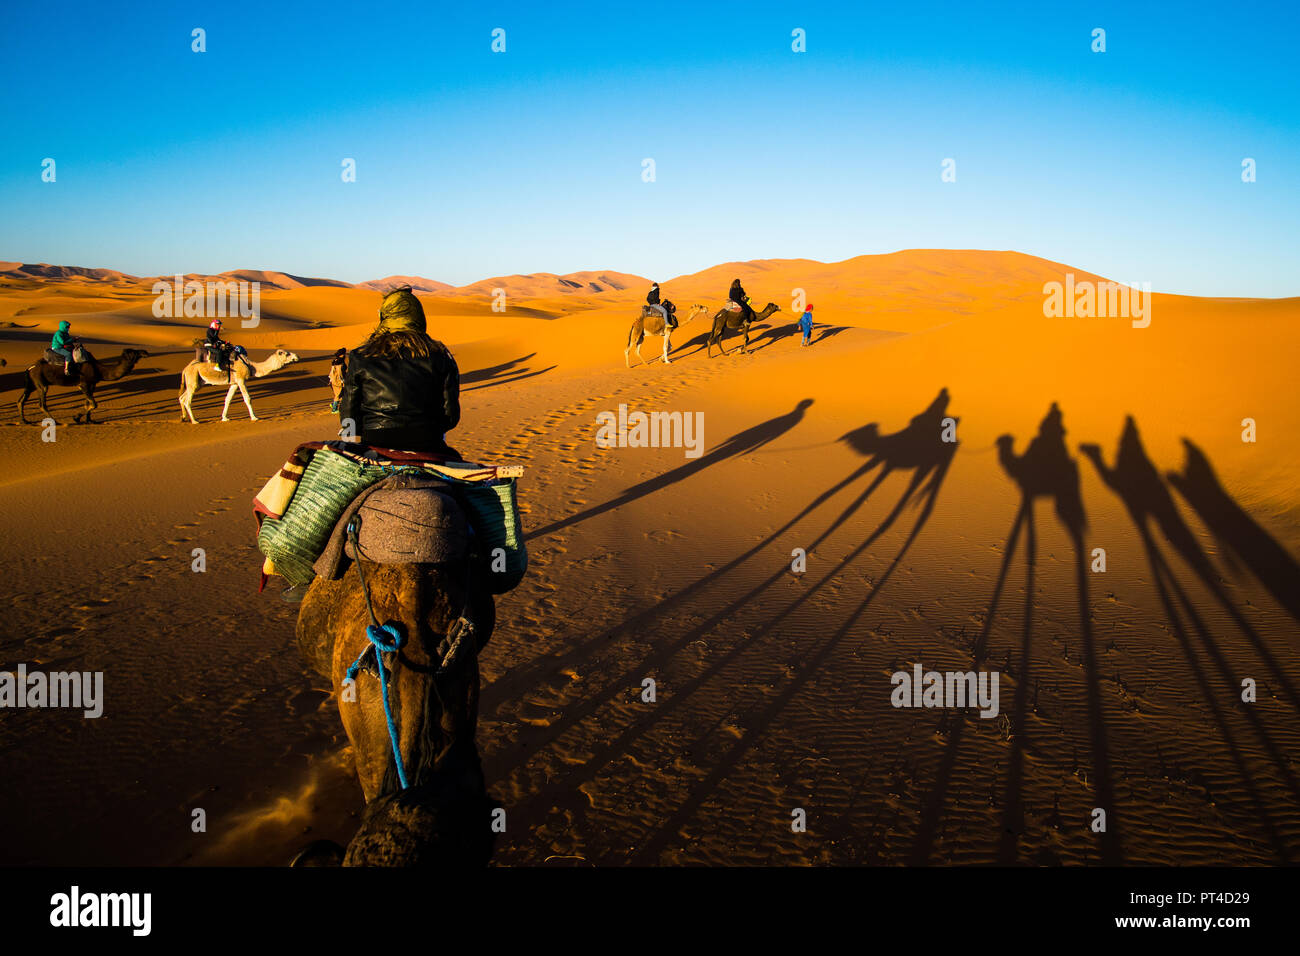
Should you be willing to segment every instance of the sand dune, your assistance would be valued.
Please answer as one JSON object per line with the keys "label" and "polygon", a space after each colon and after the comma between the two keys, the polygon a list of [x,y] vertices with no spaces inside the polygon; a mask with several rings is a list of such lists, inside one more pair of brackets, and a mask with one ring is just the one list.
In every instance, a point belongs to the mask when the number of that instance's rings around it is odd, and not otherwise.
{"label": "sand dune", "polygon": [[[1019,253],[915,250],[830,264],[798,259],[726,264],[661,283],[674,301],[720,304],[731,277],[786,310],[754,330],[751,354],[705,358],[703,320],[678,331],[672,363],[623,368],[622,349],[645,284],[632,275],[592,273],[595,289],[566,292],[547,276],[515,284],[506,313],[493,313],[481,283],[424,297],[432,332],[453,347],[462,371],[463,422],[452,437],[467,454],[528,466],[521,490],[532,563],[521,588],[500,600],[498,630],[485,652],[480,741],[492,791],[510,810],[498,864],[793,863],[1261,864],[1300,859],[1300,647],[1293,596],[1300,583],[1300,411],[1290,397],[1300,300],[1212,300],[1157,293],[1148,329],[1117,319],[1044,317],[1042,284],[1084,271]],[[0,326],[4,535],[0,670],[24,661],[106,671],[110,701],[98,722],[20,711],[0,722],[0,750],[22,788],[4,788],[0,812],[29,822],[0,852],[3,862],[283,863],[308,838],[348,838],[361,803],[332,699],[293,651],[293,607],[258,593],[249,499],[296,442],[333,434],[324,373],[333,348],[356,345],[372,327],[379,293],[369,288],[287,287],[266,292],[261,326],[229,333],[252,350],[293,347],[305,360],[250,387],[260,421],[215,422],[223,394],[210,387],[195,400],[201,426],[181,425],[175,393],[196,323],[153,319],[147,294],[91,276],[12,277],[0,275]],[[130,344],[151,348],[135,375],[100,387],[102,427],[65,427],[54,444],[12,421],[21,372],[64,316],[106,354]],[[1001,672],[1001,716],[890,706],[891,674],[919,663],[928,669],[992,668]],[[688,459],[681,448],[597,448],[596,415],[619,407],[703,414],[704,454]],[[1080,480],[1081,548],[1053,507],[1054,478],[999,454],[1000,435],[1022,456],[1055,402]],[[815,346],[800,349],[788,307],[795,287],[816,304]],[[76,396],[51,392],[54,417],[70,420]],[[1092,808],[1110,807],[1109,836],[1089,831]],[[208,810],[209,834],[185,826],[194,806]],[[934,440],[947,417],[956,420],[956,447]],[[790,832],[793,807],[808,811],[809,833]],[[641,702],[643,678],[656,679],[658,703]],[[208,572],[191,571],[192,548],[205,548]],[[1242,680],[1258,683],[1256,703],[1241,702]],[[807,570],[791,572],[793,549],[807,551]],[[1257,422],[1258,441],[1242,442],[1244,418]],[[1106,549],[1106,571],[1093,572],[1094,548]]]}

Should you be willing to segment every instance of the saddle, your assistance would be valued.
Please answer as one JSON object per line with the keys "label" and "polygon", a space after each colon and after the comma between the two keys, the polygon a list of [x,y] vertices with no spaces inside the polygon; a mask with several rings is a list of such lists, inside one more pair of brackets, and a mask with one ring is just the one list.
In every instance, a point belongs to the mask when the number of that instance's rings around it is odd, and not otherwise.
{"label": "saddle", "polygon": [[724,307],[724,310],[736,313],[740,313],[743,312],[743,308],[741,304],[733,301],[730,299]]}
{"label": "saddle", "polygon": [[[84,347],[78,346],[72,350],[72,365],[77,366],[88,362],[93,361],[93,357]],[[65,360],[63,356],[60,355],[53,350],[48,348],[44,351],[43,358],[47,363],[54,365],[63,365]]]}
{"label": "saddle", "polygon": [[642,318],[661,318],[669,328],[675,329],[678,325],[675,305],[670,301],[666,301],[659,305],[643,305]]}

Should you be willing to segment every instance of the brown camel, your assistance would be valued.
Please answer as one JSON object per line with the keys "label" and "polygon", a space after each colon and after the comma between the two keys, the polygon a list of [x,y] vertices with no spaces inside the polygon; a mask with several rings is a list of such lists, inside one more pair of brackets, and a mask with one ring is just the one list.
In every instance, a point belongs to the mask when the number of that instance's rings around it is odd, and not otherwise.
{"label": "brown camel", "polygon": [[[666,323],[661,313],[643,305],[641,313],[631,326],[625,351],[625,363],[630,367],[629,352],[634,348],[642,364],[648,364],[639,351],[646,335],[661,335],[663,339],[662,359],[665,364],[669,364],[670,338],[674,329]],[[691,307],[689,315],[679,323],[678,327],[685,325],[699,316],[707,312],[707,306],[696,304]]]}
{"label": "brown camel", "polygon": [[[463,568],[428,564],[378,564],[363,559],[351,562],[339,580],[315,577],[304,598],[297,621],[297,645],[311,667],[332,681],[343,725],[354,751],[358,777],[367,803],[359,829],[346,850],[323,841],[311,845],[294,861],[295,865],[484,865],[490,859],[493,841],[491,813],[475,740],[479,691],[478,652],[490,635],[494,621],[494,602],[487,592],[471,593]],[[359,572],[359,563],[378,622],[396,626],[406,639],[399,653],[383,655],[389,675],[389,696],[409,788],[400,788],[377,673],[363,668],[353,683],[344,684],[348,668],[370,644],[365,633],[370,620]],[[444,656],[437,650],[453,631],[462,611],[476,625],[470,643],[443,674],[435,674]]]}
{"label": "brown camel", "polygon": [[[744,338],[741,349],[742,353],[747,354],[750,326],[755,321],[761,321],[782,310],[774,303],[769,302],[761,313],[754,314],[751,309],[748,313],[741,311],[733,311],[725,307],[717,312],[714,317],[712,330],[708,342],[708,355],[712,358],[712,349],[715,343],[723,355],[727,354],[721,343],[725,330],[743,330]],[[743,316],[750,315],[750,319],[746,321]]]}
{"label": "brown camel", "polygon": [[18,408],[22,422],[26,425],[25,404],[33,392],[38,392],[40,409],[47,419],[52,417],[46,405],[47,390],[51,385],[78,386],[86,401],[86,411],[74,416],[74,422],[93,424],[91,414],[98,404],[94,397],[95,387],[102,381],[116,381],[131,372],[139,360],[149,355],[148,350],[125,348],[118,358],[102,361],[93,359],[83,363],[70,374],[64,374],[62,364],[52,364],[42,359],[27,368],[23,392],[18,401]]}

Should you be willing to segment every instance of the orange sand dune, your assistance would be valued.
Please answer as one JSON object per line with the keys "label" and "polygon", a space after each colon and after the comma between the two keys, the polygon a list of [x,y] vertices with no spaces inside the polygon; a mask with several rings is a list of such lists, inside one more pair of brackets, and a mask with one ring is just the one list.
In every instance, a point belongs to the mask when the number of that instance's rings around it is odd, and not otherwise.
{"label": "orange sand dune", "polygon": [[[462,370],[463,422],[450,437],[466,455],[527,466],[520,488],[531,558],[524,584],[498,601],[498,628],[485,652],[480,743],[491,789],[510,814],[497,864],[1033,863],[1264,864],[1300,859],[1300,607],[1299,412],[1290,397],[1300,300],[1209,300],[1157,293],[1147,329],[1121,319],[1044,317],[1042,285],[1077,269],[1014,253],[916,250],[831,264],[791,259],[721,266],[662,284],[674,301],[719,304],[732,277],[785,310],[753,330],[751,354],[705,358],[706,319],[678,330],[671,363],[623,367],[623,348],[642,288],[566,296],[552,290],[493,314],[486,298],[460,291],[426,297],[431,331],[452,346]],[[4,788],[0,812],[29,821],[0,851],[0,862],[281,864],[309,838],[348,839],[361,804],[333,699],[293,650],[294,608],[257,591],[250,498],[296,442],[333,435],[325,375],[329,352],[369,334],[380,295],[374,290],[316,287],[267,292],[262,326],[229,333],[254,353],[284,344],[304,360],[250,386],[260,421],[217,422],[222,390],[200,392],[197,427],[180,423],[175,393],[197,323],[153,319],[147,295],[107,297],[93,281],[74,277],[42,286],[0,283],[0,400],[11,424],[21,373],[63,315],[107,353],[133,343],[152,349],[134,376],[100,387],[100,427],[62,427],[48,444],[37,427],[0,424],[3,583],[0,670],[22,662],[105,672],[109,698],[100,721],[22,710],[0,722],[0,750],[24,788]],[[1021,456],[1055,401],[1080,485],[1082,552],[1048,499],[1038,498],[1025,521],[1019,480],[1042,491],[1044,478],[1002,458],[1000,436]],[[923,668],[1000,672],[1000,714],[891,706],[891,674]],[[597,414],[620,408],[702,415],[703,449],[597,447]],[[801,349],[788,308],[794,287],[816,304],[814,346]],[[71,391],[54,391],[50,409],[63,422],[79,406]],[[207,835],[175,824],[197,806],[208,811]],[[1089,829],[1093,808],[1106,806],[1112,826],[1104,838]],[[808,833],[791,832],[791,809],[807,811]],[[956,446],[940,441],[943,418],[955,420]],[[191,571],[193,548],[205,549],[207,572]],[[646,677],[656,680],[655,704],[640,697]],[[1245,418],[1256,422],[1256,442],[1241,441]],[[1257,700],[1242,702],[1242,681],[1255,681]],[[792,572],[794,550],[807,552],[806,571]],[[1079,445],[1100,445],[1100,470]]]}

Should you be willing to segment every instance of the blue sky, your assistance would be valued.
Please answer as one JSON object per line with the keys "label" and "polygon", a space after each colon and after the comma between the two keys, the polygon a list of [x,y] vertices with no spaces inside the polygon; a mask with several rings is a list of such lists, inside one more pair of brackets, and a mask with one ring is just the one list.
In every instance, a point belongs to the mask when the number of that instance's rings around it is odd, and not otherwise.
{"label": "blue sky", "polygon": [[[6,10],[0,57],[7,108],[0,135],[0,258],[106,267],[143,275],[256,268],[358,281],[394,274],[418,274],[460,284],[503,273],[611,269],[664,279],[727,261],[781,256],[833,260],[912,247],[1015,249],[1163,291],[1213,295],[1300,296],[1300,11],[1296,3],[1046,3],[410,4],[305,4],[24,4]],[[190,52],[192,28],[207,30],[207,53]],[[1240,182],[1244,157],[1257,160],[1257,182]],[[491,30],[506,29],[506,53],[491,53]],[[356,159],[357,182],[340,181],[342,159]],[[957,182],[941,183],[941,161],[956,160]],[[807,53],[790,51],[795,27],[807,31]],[[1106,29],[1106,53],[1089,50],[1095,27]],[[45,157],[57,162],[57,182],[40,181]],[[656,160],[656,182],[641,181],[644,158]]]}

